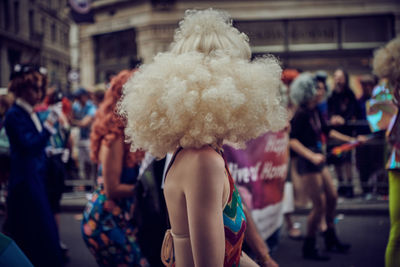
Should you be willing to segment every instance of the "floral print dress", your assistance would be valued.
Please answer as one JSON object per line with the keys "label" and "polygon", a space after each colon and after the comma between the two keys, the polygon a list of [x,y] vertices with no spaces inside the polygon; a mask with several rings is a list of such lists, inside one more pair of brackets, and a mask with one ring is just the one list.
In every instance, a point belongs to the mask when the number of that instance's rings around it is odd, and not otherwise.
{"label": "floral print dress", "polygon": [[[134,207],[134,198],[125,198],[117,200],[107,199],[104,188],[102,174],[102,170],[100,165],[99,170],[98,185],[97,189],[93,192],[91,200],[87,204],[83,214],[83,218],[81,227],[83,238],[90,251],[94,255],[99,266],[141,266],[139,267],[150,266],[142,254],[136,239],[137,228],[132,224],[132,215]],[[139,167],[136,166],[132,168],[124,167],[121,176],[121,183],[129,184],[133,184],[136,180],[138,173]]]}

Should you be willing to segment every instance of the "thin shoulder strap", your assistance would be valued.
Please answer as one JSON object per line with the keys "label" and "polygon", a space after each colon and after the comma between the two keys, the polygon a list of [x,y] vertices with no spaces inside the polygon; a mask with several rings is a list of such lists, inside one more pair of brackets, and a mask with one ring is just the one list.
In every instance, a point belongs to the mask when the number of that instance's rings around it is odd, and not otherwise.
{"label": "thin shoulder strap", "polygon": [[216,150],[217,153],[220,154],[220,155],[224,161],[226,171],[230,174],[229,168],[228,167],[228,163],[224,155],[222,150]]}
{"label": "thin shoulder strap", "polygon": [[228,166],[228,163],[223,153],[223,150],[220,150],[216,152],[219,153],[223,159],[225,164],[225,169],[226,173],[229,183],[230,187],[230,191],[228,197],[228,198],[225,202],[224,207],[223,205],[224,209],[226,205],[230,202],[232,198],[232,194],[234,190],[234,181]]}
{"label": "thin shoulder strap", "polygon": [[[165,173],[164,180],[164,184],[168,173],[168,172],[170,169],[173,163],[174,162],[177,155],[182,149],[182,147],[179,147],[174,153],[172,158],[169,164]],[[171,229],[170,221],[169,219],[169,215],[168,213],[166,217],[167,221],[167,228],[170,229]]]}
{"label": "thin shoulder strap", "polygon": [[179,147],[174,153],[172,158],[169,164],[165,173],[165,174],[164,183],[165,181],[165,180],[170,169],[175,160],[177,155],[183,148],[181,147]]}

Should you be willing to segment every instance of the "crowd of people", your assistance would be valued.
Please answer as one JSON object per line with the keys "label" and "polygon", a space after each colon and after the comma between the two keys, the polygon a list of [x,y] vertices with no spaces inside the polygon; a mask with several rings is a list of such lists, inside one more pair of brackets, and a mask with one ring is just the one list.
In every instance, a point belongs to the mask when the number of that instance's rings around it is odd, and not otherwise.
{"label": "crowd of people", "polygon": [[[2,111],[1,116],[1,186],[7,188],[3,232],[12,238],[25,254],[34,266],[61,266],[68,257],[68,248],[59,238],[60,219],[59,218],[61,197],[65,189],[65,180],[68,175],[68,164],[75,164],[71,154],[74,146],[71,131],[72,126],[80,127],[80,137],[88,137],[96,108],[89,99],[89,92],[83,89],[78,90],[73,96],[73,102],[60,91],[51,86],[47,86],[47,73],[45,68],[28,63],[16,65],[11,76],[7,94],[1,96]],[[82,179],[91,179],[83,171]],[[84,157],[84,152],[79,151],[80,155]],[[26,218],[29,218],[29,224],[26,224]],[[86,166],[81,166],[84,171]]]}
{"label": "crowd of people", "polygon": [[[384,169],[386,146],[391,148],[389,165],[391,232],[386,255],[386,267],[400,265],[398,197],[400,159],[398,106],[400,98],[400,41],[396,38],[374,56],[374,75],[360,76],[362,92],[358,98],[350,87],[349,74],[340,67],[334,72],[332,90],[328,85],[328,73],[324,71],[308,72],[292,69],[282,70],[278,60],[271,56],[252,59],[248,37],[233,27],[229,15],[219,10],[188,10],[176,31],[169,51],[158,54],[151,63],[141,65],[138,69],[124,70],[112,77],[104,94],[80,88],[68,97],[61,91],[47,85],[47,77],[45,69],[29,63],[16,66],[10,80],[7,95],[0,96],[0,183],[7,188],[6,218],[0,240],[15,241],[15,255],[22,255],[18,266],[63,266],[67,259],[67,249],[59,237],[60,202],[70,167],[77,165],[81,179],[97,182],[84,211],[81,227],[84,242],[100,266],[258,266],[277,267],[278,263],[269,255],[278,248],[280,232],[285,221],[289,237],[303,240],[302,254],[305,259],[325,261],[330,257],[317,248],[317,238],[321,232],[327,252],[349,253],[351,245],[340,241],[335,230],[335,213],[338,196],[354,197],[354,166],[358,169],[363,196],[368,197],[373,190],[370,180]],[[165,237],[139,233],[144,218],[137,218],[144,194],[138,194],[138,184],[150,171],[161,191],[150,192],[159,204],[146,208],[165,209]],[[302,234],[290,216],[294,209],[294,195],[306,195],[312,207],[308,216],[306,233]],[[161,250],[161,258],[148,253],[148,246]],[[76,139],[71,134],[73,127],[80,129]],[[334,172],[328,169],[328,165],[334,165]],[[389,138],[385,143],[385,130]]]}

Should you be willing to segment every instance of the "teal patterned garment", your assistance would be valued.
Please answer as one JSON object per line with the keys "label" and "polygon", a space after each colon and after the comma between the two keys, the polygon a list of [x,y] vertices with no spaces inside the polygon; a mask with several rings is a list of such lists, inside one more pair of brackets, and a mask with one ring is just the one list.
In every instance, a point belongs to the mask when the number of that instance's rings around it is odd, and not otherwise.
{"label": "teal patterned garment", "polygon": [[[83,238],[91,253],[94,255],[99,266],[129,266],[142,267],[149,266],[148,262],[143,256],[141,252],[135,236],[137,230],[132,223],[131,217],[134,206],[133,198],[124,198],[117,201],[109,199],[106,196],[101,175],[102,171],[100,165],[99,169],[98,188],[93,192],[92,197],[85,208],[81,227]],[[138,174],[138,166],[131,168],[124,167],[121,176],[121,183],[130,184],[134,183]]]}
{"label": "teal patterned garment", "polygon": [[246,219],[245,215],[243,211],[242,201],[228,168],[224,157],[225,163],[225,167],[227,175],[229,180],[230,186],[230,194],[228,202],[223,211],[223,215],[225,236],[225,248],[224,267],[235,267],[239,266],[241,253],[242,251],[242,246],[244,239],[246,227]]}
{"label": "teal patterned garment", "polygon": [[[221,155],[225,162],[225,173],[229,181],[230,191],[228,201],[223,211],[223,217],[225,240],[225,244],[224,267],[238,267],[240,264],[240,258],[242,251],[242,246],[244,239],[246,227],[246,219],[245,215],[243,211],[242,201],[229,170],[227,163],[224,157],[222,151],[215,151]],[[171,167],[177,155],[182,149],[180,146],[175,152],[170,162],[166,172],[167,174]]]}

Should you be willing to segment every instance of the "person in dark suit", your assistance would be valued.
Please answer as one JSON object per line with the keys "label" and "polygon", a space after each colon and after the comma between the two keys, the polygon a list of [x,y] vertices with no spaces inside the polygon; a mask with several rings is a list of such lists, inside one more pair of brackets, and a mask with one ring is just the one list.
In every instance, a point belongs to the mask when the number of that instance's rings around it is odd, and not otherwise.
{"label": "person in dark suit", "polygon": [[11,167],[9,182],[7,204],[7,218],[3,229],[18,245],[36,267],[47,266],[62,266],[61,252],[56,224],[47,198],[44,181],[46,169],[45,147],[51,134],[54,130],[53,126],[61,111],[61,106],[51,107],[51,111],[46,121],[42,124],[32,108],[43,99],[46,88],[46,78],[42,69],[30,64],[17,65],[9,83],[9,91],[15,95],[16,101],[7,113],[4,124],[10,143]]}

